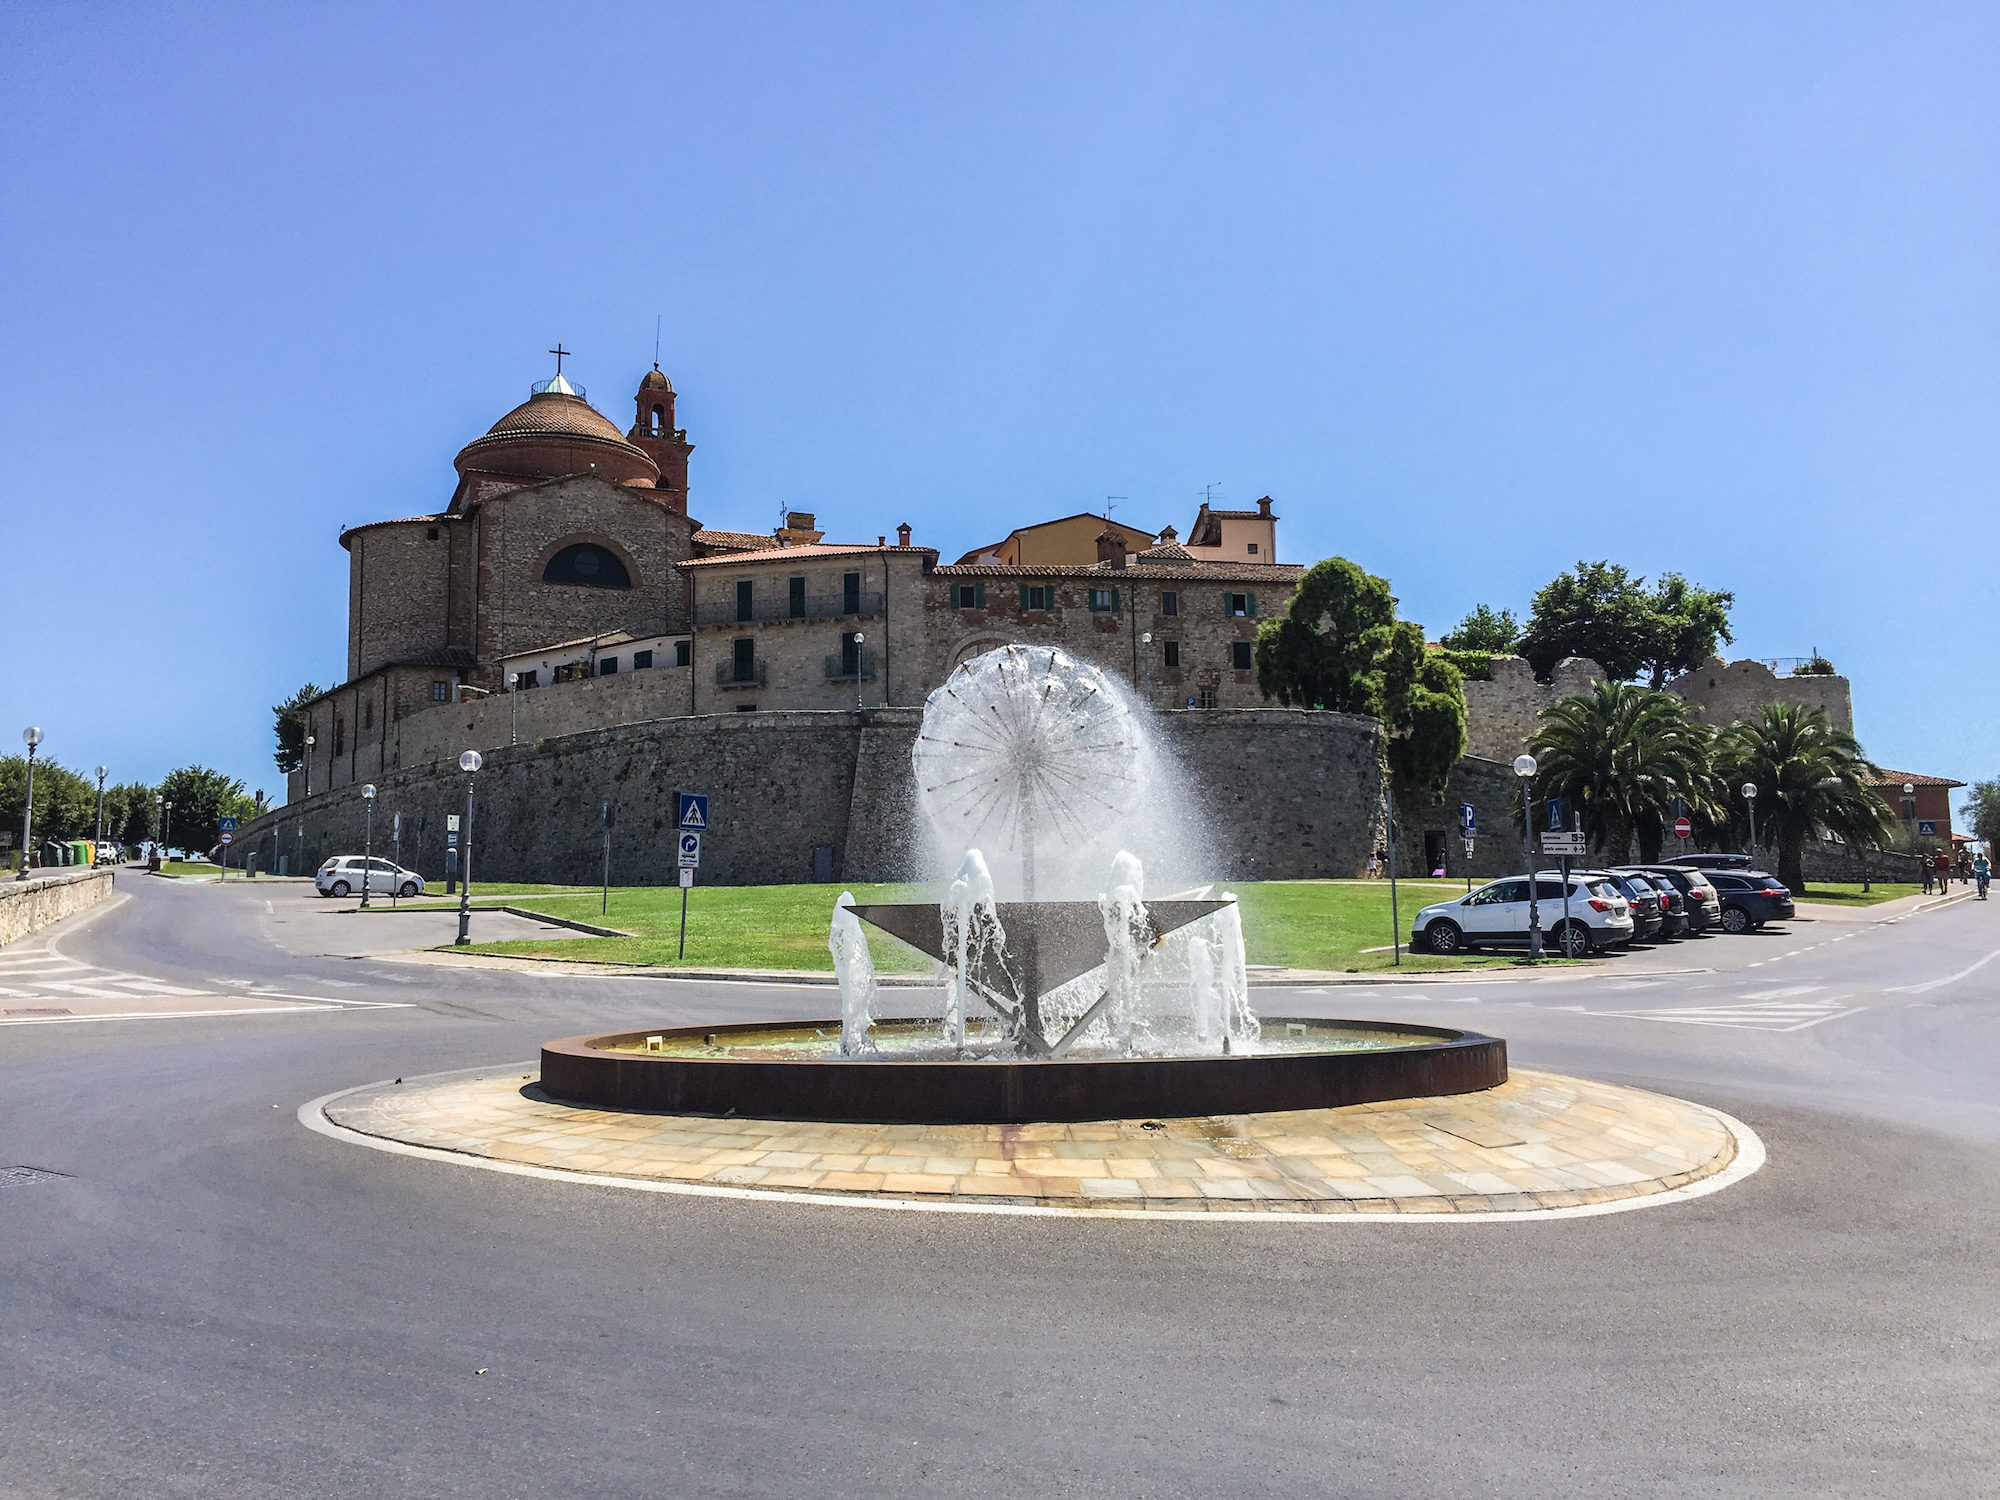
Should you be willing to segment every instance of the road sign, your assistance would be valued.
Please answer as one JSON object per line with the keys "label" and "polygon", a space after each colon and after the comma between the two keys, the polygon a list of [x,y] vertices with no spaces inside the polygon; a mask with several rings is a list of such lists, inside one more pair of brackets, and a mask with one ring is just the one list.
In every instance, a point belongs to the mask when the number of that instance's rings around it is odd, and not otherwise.
{"label": "road sign", "polygon": [[460,826],[460,815],[456,814],[451,814],[447,816],[447,830],[455,834]]}
{"label": "road sign", "polygon": [[1472,803],[1461,804],[1460,813],[1460,823],[1463,836],[1469,839],[1476,835],[1476,810]]}
{"label": "road sign", "polygon": [[1552,797],[1547,800],[1547,831],[1552,833],[1563,831],[1566,819],[1566,803],[1564,798]]}
{"label": "road sign", "polygon": [[1684,839],[1690,836],[1692,831],[1692,824],[1685,816],[1677,819],[1671,827],[1675,837]]}
{"label": "road sign", "polygon": [[695,871],[692,867],[679,869],[679,886],[683,889],[691,888],[694,883]]}
{"label": "road sign", "polygon": [[1541,846],[1543,854],[1576,857],[1585,854],[1584,835],[1580,832],[1544,832],[1541,837]]}
{"label": "road sign", "polygon": [[615,810],[613,804],[607,801],[601,804],[601,820],[602,826],[608,829],[615,825]]}
{"label": "road sign", "polygon": [[1918,836],[1933,837],[1937,836],[1938,825],[1936,820],[1918,820],[1916,825]]}
{"label": "road sign", "polygon": [[220,841],[221,845],[226,846],[232,843],[234,835],[233,832],[224,831],[220,835]]}
{"label": "road sign", "polygon": [[700,866],[701,834],[695,831],[684,831],[679,835],[678,852],[679,865],[684,868],[694,868]]}
{"label": "road sign", "polygon": [[679,813],[678,826],[684,830],[704,831],[710,828],[708,798],[706,794],[680,793],[679,798]]}
{"label": "road sign", "polygon": [[219,821],[219,830],[225,833],[233,833],[238,825],[238,820],[233,817],[222,817]]}
{"label": "road sign", "polygon": [[459,842],[459,833],[455,830],[447,832],[447,847],[455,850]]}

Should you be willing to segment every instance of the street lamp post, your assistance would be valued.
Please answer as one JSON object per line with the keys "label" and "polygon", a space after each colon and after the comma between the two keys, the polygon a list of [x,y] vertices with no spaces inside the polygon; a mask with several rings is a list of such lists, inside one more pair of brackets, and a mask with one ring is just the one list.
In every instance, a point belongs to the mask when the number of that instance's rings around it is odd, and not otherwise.
{"label": "street lamp post", "polygon": [[161,854],[164,863],[170,838],[171,816],[174,804],[169,798],[163,801],[162,836]]}
{"label": "street lamp post", "polygon": [[1140,639],[1144,651],[1144,695],[1147,706],[1151,707],[1151,660],[1150,649],[1153,639],[1152,633],[1148,631],[1141,634]]}
{"label": "street lamp post", "polygon": [[863,643],[865,638],[862,632],[857,631],[852,634],[855,647],[856,673],[856,700],[857,712],[862,708],[863,678]]}
{"label": "street lamp post", "polygon": [[93,860],[97,857],[98,846],[102,845],[103,821],[103,805],[104,785],[108,772],[107,766],[99,765],[96,769],[97,786],[94,839],[93,844]]}
{"label": "street lamp post", "polygon": [[1750,828],[1750,851],[1753,856],[1758,852],[1758,842],[1755,815],[1755,800],[1758,794],[1758,787],[1753,783],[1747,782],[1739,789],[1746,802]]}
{"label": "street lamp post", "polygon": [[302,767],[304,775],[304,782],[302,798],[310,798],[310,764],[312,749],[316,742],[316,736],[309,734],[304,739],[305,752]]}
{"label": "street lamp post", "polygon": [[461,879],[459,921],[455,945],[464,946],[470,944],[469,911],[475,776],[483,764],[483,757],[475,750],[466,750],[458,759],[459,768],[467,774],[466,801],[460,844],[461,849],[459,872]]}
{"label": "street lamp post", "polygon": [[1543,953],[1538,902],[1538,884],[1536,879],[1532,803],[1532,779],[1539,768],[1533,755],[1523,753],[1513,761],[1513,770],[1523,785],[1524,829],[1528,867],[1528,883],[1530,909],[1529,940],[1529,954],[1532,961],[1538,961]]}
{"label": "street lamp post", "polygon": [[372,860],[372,811],[378,791],[373,784],[365,784],[360,791],[364,801],[364,859],[362,877],[362,892],[361,907],[367,909],[370,905],[370,879]]}
{"label": "street lamp post", "polygon": [[19,869],[16,879],[22,881],[28,880],[32,827],[32,804],[35,754],[43,736],[41,728],[31,726],[23,731],[22,738],[27,748],[27,769],[22,844]]}
{"label": "street lamp post", "polygon": [[518,672],[509,672],[507,678],[508,689],[510,698],[510,745],[518,744]]}

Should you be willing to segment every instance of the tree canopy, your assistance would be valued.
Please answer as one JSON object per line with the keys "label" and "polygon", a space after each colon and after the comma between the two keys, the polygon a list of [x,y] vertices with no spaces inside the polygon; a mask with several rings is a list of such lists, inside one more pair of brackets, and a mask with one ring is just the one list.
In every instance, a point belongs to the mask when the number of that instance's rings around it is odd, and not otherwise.
{"label": "tree canopy", "polygon": [[1755,814],[1759,845],[1778,851],[1778,879],[1796,892],[1803,887],[1803,854],[1808,837],[1830,832],[1855,845],[1875,845],[1896,826],[1892,812],[1867,782],[1876,769],[1866,760],[1853,737],[1833,728],[1820,708],[1792,703],[1774,703],[1725,730],[1717,745],[1717,770],[1730,790],[1731,823],[1748,834],[1748,813],[1735,789],[1745,782],[1756,785]]}
{"label": "tree canopy", "polygon": [[1439,797],[1465,747],[1463,690],[1458,670],[1429,650],[1417,624],[1398,621],[1387,581],[1342,558],[1331,558],[1307,569],[1285,615],[1262,623],[1258,631],[1255,656],[1260,690],[1286,706],[1343,711],[1380,718],[1389,734],[1390,767],[1410,784]]}
{"label": "tree canopy", "polygon": [[1569,800],[1593,846],[1614,862],[1623,862],[1635,837],[1643,860],[1657,861],[1677,800],[1696,814],[1710,810],[1717,800],[1710,764],[1714,732],[1692,716],[1679,695],[1609,680],[1594,684],[1588,692],[1570,695],[1551,706],[1529,748],[1538,761],[1537,791]]}
{"label": "tree canopy", "polygon": [[1654,588],[1619,564],[1579,562],[1573,571],[1558,576],[1535,595],[1531,615],[1517,647],[1543,678],[1564,658],[1573,656],[1594,659],[1614,681],[1629,681],[1644,674],[1656,689],[1672,674],[1692,668],[1734,639],[1728,624],[1734,594],[1701,588],[1677,573],[1664,574]]}
{"label": "tree canopy", "polygon": [[256,816],[257,802],[245,793],[243,783],[214,770],[191,765],[168,773],[157,790],[159,796],[172,803],[171,824],[165,832],[171,847],[195,851],[209,851],[219,842],[220,820],[224,815],[245,819]]}
{"label": "tree canopy", "polygon": [[1440,638],[1440,644],[1449,650],[1509,654],[1514,652],[1520,637],[1520,626],[1510,610],[1497,610],[1481,603],[1460,622],[1455,629]]}
{"label": "tree canopy", "polygon": [[305,706],[327,691],[308,681],[284,702],[273,706],[277,747],[273,755],[278,769],[285,775],[299,769],[304,761],[306,726]]}
{"label": "tree canopy", "polygon": [[1974,782],[1969,789],[1964,811],[1974,836],[1986,843],[1990,859],[2000,852],[2000,779]]}

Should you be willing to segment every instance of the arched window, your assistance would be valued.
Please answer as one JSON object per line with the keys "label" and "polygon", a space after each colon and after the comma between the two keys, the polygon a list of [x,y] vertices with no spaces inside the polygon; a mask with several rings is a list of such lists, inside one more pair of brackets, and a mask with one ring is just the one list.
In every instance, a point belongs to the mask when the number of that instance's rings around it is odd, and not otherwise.
{"label": "arched window", "polygon": [[575,543],[561,549],[550,559],[544,570],[543,581],[547,583],[606,588],[626,589],[631,586],[628,572],[617,556],[604,547],[589,543]]}
{"label": "arched window", "polygon": [[664,410],[662,406],[656,405],[651,409],[650,420],[650,427],[652,432],[659,433],[664,430]]}

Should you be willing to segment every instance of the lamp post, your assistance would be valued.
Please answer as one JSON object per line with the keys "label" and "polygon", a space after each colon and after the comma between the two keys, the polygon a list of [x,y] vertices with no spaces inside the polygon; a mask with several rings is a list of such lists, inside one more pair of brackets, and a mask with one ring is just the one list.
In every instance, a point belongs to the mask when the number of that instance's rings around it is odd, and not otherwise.
{"label": "lamp post", "polygon": [[508,672],[507,679],[510,702],[510,745],[518,744],[518,686],[519,672]]}
{"label": "lamp post", "polygon": [[475,750],[466,750],[458,759],[459,768],[467,774],[466,801],[460,844],[461,853],[459,873],[461,877],[459,921],[455,946],[470,945],[469,910],[475,775],[483,765],[483,757]]}
{"label": "lamp post", "polygon": [[1142,632],[1140,637],[1141,645],[1145,648],[1144,657],[1144,694],[1147,705],[1151,707],[1151,662],[1150,649],[1153,639],[1152,632]]}
{"label": "lamp post", "polygon": [[302,768],[304,775],[304,783],[302,799],[310,797],[310,764],[312,749],[316,742],[316,738],[309,733],[304,739],[305,753],[303,759]]}
{"label": "lamp post", "polygon": [[1755,800],[1758,794],[1758,787],[1753,783],[1747,782],[1739,789],[1746,802],[1750,828],[1750,851],[1753,856],[1757,853],[1758,843],[1755,816]]}
{"label": "lamp post", "polygon": [[857,712],[862,708],[863,648],[864,636],[862,632],[857,631],[852,634],[855,647],[856,673],[856,700]]}
{"label": "lamp post", "polygon": [[102,843],[103,823],[103,805],[104,785],[108,772],[107,766],[99,765],[96,769],[97,787],[95,821],[95,830],[93,844],[93,859],[97,858],[98,848]]}
{"label": "lamp post", "polygon": [[1532,779],[1539,768],[1532,754],[1523,753],[1513,761],[1513,771],[1522,780],[1524,812],[1524,831],[1528,864],[1529,918],[1529,953],[1531,961],[1538,961],[1543,954],[1538,902],[1538,884],[1536,879],[1532,803]]}
{"label": "lamp post", "polygon": [[169,799],[163,800],[162,833],[162,842],[161,853],[164,862],[170,838],[171,815],[174,803]]}
{"label": "lamp post", "polygon": [[20,867],[16,879],[22,881],[29,879],[29,866],[32,826],[32,806],[34,767],[36,750],[43,737],[41,728],[31,726],[23,731],[22,738],[27,750],[26,796],[24,806],[24,816]]}
{"label": "lamp post", "polygon": [[373,784],[365,784],[361,790],[365,810],[364,823],[364,859],[362,877],[362,892],[361,907],[366,910],[370,905],[370,879],[372,860],[372,812],[378,789]]}

